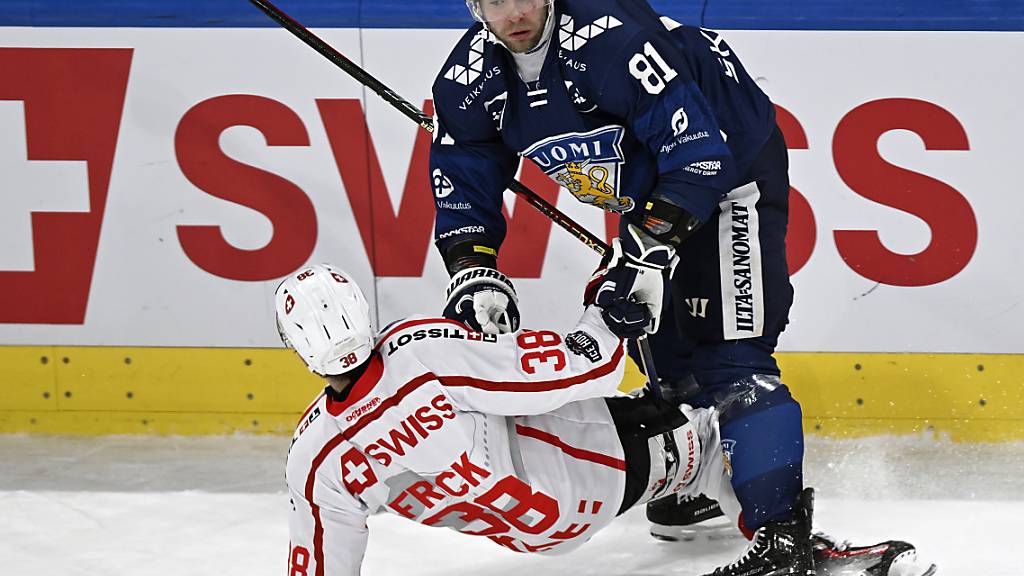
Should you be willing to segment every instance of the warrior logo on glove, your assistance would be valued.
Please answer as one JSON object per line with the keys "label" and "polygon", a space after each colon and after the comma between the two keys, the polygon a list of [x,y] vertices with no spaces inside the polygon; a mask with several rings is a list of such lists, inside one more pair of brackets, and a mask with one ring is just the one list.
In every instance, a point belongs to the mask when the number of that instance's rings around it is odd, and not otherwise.
{"label": "warrior logo on glove", "polygon": [[515,332],[519,326],[518,298],[510,280],[496,269],[485,267],[472,267],[460,271],[452,278],[447,289],[447,300],[443,315],[447,318],[461,322],[474,330],[490,334],[497,334]]}

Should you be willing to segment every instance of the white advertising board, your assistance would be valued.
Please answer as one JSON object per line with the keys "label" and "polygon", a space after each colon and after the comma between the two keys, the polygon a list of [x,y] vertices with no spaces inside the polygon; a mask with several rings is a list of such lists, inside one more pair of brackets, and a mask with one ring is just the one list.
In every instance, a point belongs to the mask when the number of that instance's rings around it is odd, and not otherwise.
{"label": "white advertising board", "polygon": [[[384,323],[412,313],[439,313],[447,275],[431,243],[433,201],[426,169],[429,135],[284,31],[259,29],[162,29],[0,28],[0,278],[5,294],[0,310],[0,345],[33,344],[164,346],[278,346],[270,298],[278,280],[308,262],[331,261],[356,274]],[[1015,173],[1024,118],[1016,101],[1024,83],[1006,64],[1024,57],[1024,33],[735,31],[726,38],[777,105],[790,148],[792,185],[798,194],[791,209],[790,252],[796,301],[780,350],[1024,353],[1024,274],[1014,267],[1024,204]],[[568,327],[579,312],[579,294],[598,257],[508,194],[514,236],[503,253],[505,271],[516,278],[525,325]],[[433,76],[461,32],[449,30],[350,30],[319,30],[325,39],[417,106],[429,99]],[[604,215],[558,191],[557,206],[599,236],[606,236]],[[551,184],[528,173],[522,178],[543,193],[556,194]]]}

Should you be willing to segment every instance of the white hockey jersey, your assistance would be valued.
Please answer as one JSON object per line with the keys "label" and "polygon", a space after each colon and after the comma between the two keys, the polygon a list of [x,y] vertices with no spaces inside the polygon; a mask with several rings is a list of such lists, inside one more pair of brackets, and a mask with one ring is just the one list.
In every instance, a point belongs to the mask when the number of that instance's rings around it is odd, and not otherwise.
{"label": "white hockey jersey", "polygon": [[381,334],[367,370],[340,402],[329,394],[321,395],[301,418],[288,456],[287,479],[291,498],[289,575],[334,576],[359,574],[368,536],[367,516],[389,511],[429,526],[450,528],[471,535],[483,536],[517,552],[560,553],[576,548],[613,519],[622,502],[625,480],[623,451],[603,396],[614,395],[623,375],[625,351],[622,341],[607,330],[596,308],[590,307],[570,334],[525,330],[498,336],[476,333],[451,320],[415,317],[394,324]]}

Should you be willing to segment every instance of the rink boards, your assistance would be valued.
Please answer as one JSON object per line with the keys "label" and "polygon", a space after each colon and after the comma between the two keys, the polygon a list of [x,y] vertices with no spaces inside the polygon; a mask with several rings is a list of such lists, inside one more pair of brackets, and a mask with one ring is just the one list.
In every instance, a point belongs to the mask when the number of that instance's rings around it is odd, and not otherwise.
{"label": "rink boards", "polygon": [[[331,261],[354,273],[371,298],[380,323],[441,308],[446,272],[431,245],[432,190],[426,171],[429,136],[286,33],[270,28],[0,28],[0,284],[0,431],[206,433],[239,430],[285,432],[319,386],[278,343],[271,310],[271,292],[282,277],[311,262]],[[778,108],[791,153],[793,193],[789,257],[797,295],[790,325],[780,345],[784,376],[804,405],[809,431],[835,435],[934,430],[967,440],[1024,439],[1024,282],[1016,263],[1024,200],[1016,189],[1023,81],[1004,64],[1024,57],[1024,32],[916,32],[735,30],[726,37]],[[512,234],[500,266],[516,280],[526,326],[569,328],[578,313],[579,293],[598,257],[508,195]],[[429,107],[429,85],[459,30],[319,29],[325,39],[417,105]],[[578,203],[533,169],[521,179],[600,237],[613,227],[602,214]]]}
{"label": "rink boards", "polygon": [[[4,366],[5,383],[0,404],[0,433],[19,432],[83,435],[100,434],[225,434],[233,432],[291,434],[303,409],[322,388],[321,381],[305,370],[288,350],[257,349],[75,347],[0,347],[0,365]],[[1017,386],[1024,364],[1021,355],[966,355],[825,353],[780,353],[783,375],[803,407],[805,431],[810,434],[841,438],[889,434],[917,434],[948,438],[960,442],[1000,442],[1024,439],[1024,420]],[[643,385],[642,376],[630,360],[622,391]]]}

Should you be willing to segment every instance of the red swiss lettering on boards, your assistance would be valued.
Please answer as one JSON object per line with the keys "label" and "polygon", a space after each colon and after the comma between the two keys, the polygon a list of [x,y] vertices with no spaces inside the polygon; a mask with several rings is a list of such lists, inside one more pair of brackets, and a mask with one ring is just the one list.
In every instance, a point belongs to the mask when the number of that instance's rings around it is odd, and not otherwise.
{"label": "red swiss lettering on boards", "polygon": [[[327,136],[373,271],[377,276],[422,277],[428,250],[432,248],[432,237],[434,206],[428,167],[431,136],[427,131],[418,129],[400,203],[396,211],[391,199],[360,102],[355,99],[318,99],[317,104]],[[432,114],[432,103],[428,100],[425,105],[426,114]]]}
{"label": "red swiss lettering on boards", "polygon": [[[503,204],[503,212],[508,222],[506,238],[499,253],[498,266],[508,276],[519,278],[540,278],[545,259],[547,249],[553,225],[552,220],[536,209],[520,196],[516,194],[512,217]],[[557,203],[560,187],[556,182],[541,171],[533,161],[522,160],[520,179],[523,184],[553,205]],[[594,254],[594,266],[598,264],[599,258]],[[559,228],[557,233],[566,233]]]}
{"label": "red swiss lettering on boards", "polygon": [[254,250],[246,250],[229,245],[217,225],[178,225],[178,240],[187,257],[208,273],[233,280],[263,281],[288,275],[308,259],[316,244],[316,213],[306,193],[286,178],[229,158],[220,148],[220,133],[233,126],[250,126],[260,131],[266,139],[267,146],[310,146],[303,121],[290,108],[273,99],[245,94],[231,94],[204,100],[184,114],[174,136],[174,150],[186,178],[209,195],[251,208],[266,216],[273,226],[273,235],[264,247]]}
{"label": "red swiss lettering on boards", "polygon": [[273,236],[264,247],[254,250],[238,249],[226,241],[218,225],[181,225],[177,227],[179,241],[187,257],[200,268],[214,275],[234,280],[263,281],[287,275],[303,264],[311,255],[317,241],[317,221],[314,207],[306,193],[293,183],[280,176],[232,159],[220,148],[219,137],[226,129],[236,126],[249,126],[261,131],[269,146],[310,146],[304,122],[290,108],[272,99],[249,95],[226,95],[203,101],[188,111],[179,123],[175,136],[175,151],[183,173],[194,185],[210,195],[256,210],[269,219],[273,227]]}
{"label": "red swiss lettering on boards", "polygon": [[0,101],[23,101],[24,105],[28,161],[86,161],[88,170],[89,212],[39,213],[31,215],[34,271],[0,271],[0,285],[4,285],[5,297],[0,300],[0,323],[84,324],[92,279],[133,52],[129,49],[0,48]]}
{"label": "red swiss lettering on boards", "polygon": [[870,200],[911,214],[925,221],[931,230],[931,242],[918,254],[900,254],[887,249],[881,241],[876,230],[835,230],[834,235],[839,253],[849,267],[865,278],[893,286],[925,286],[945,281],[960,272],[972,258],[977,244],[977,222],[971,205],[958,191],[945,183],[925,175],[890,164],[878,154],[877,143],[882,135],[892,130],[905,129],[920,136],[927,150],[969,150],[968,140],[962,125],[950,112],[932,103],[914,99],[881,99],[862,104],[851,111],[839,122],[833,139],[833,151],[836,167],[843,180],[853,191]]}
{"label": "red swiss lettering on boards", "polygon": [[[813,251],[817,236],[817,231],[813,211],[808,201],[795,187],[791,186],[789,190],[789,222],[786,239],[786,248],[787,262],[790,275],[796,274],[809,260]],[[783,107],[776,105],[776,119],[789,150],[804,150],[809,148],[806,134],[798,119],[793,114]]]}

